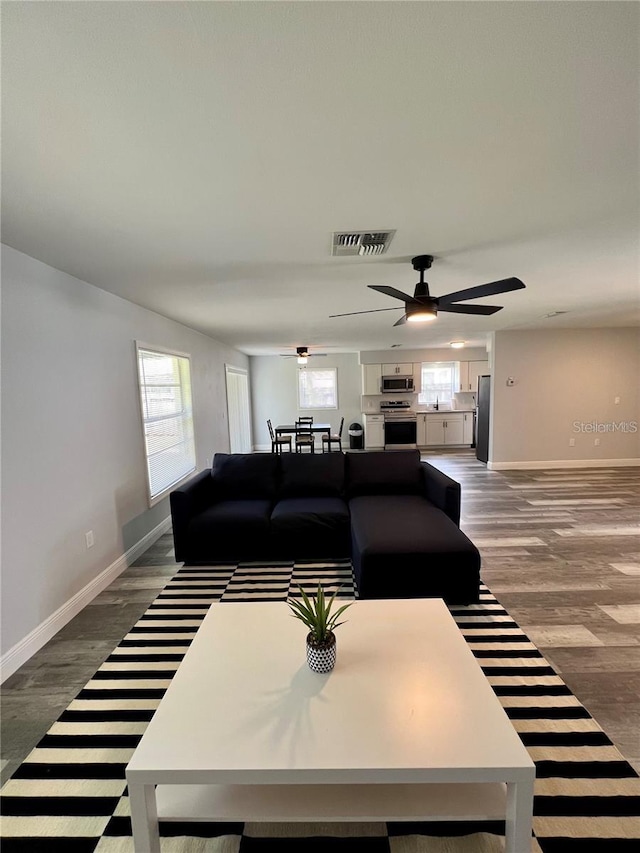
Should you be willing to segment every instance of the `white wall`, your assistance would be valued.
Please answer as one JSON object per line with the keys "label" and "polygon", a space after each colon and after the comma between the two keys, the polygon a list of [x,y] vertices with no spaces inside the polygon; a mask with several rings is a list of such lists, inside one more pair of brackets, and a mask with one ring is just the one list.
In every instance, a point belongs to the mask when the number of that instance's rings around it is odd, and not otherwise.
{"label": "white wall", "polygon": [[[527,467],[528,463],[560,462],[600,464],[604,460],[638,460],[640,456],[640,330],[631,328],[607,329],[603,328],[496,332],[493,344],[494,367],[492,388],[493,426],[489,460],[492,468]],[[638,422],[639,432],[575,432],[574,421],[587,423]],[[515,384],[507,387],[508,377],[513,377]],[[570,439],[575,439],[575,446],[570,446]],[[599,447],[594,444],[596,438],[600,439]]]}
{"label": "white wall", "polygon": [[279,356],[252,356],[250,361],[254,447],[258,449],[270,449],[271,445],[266,422],[270,418],[274,427],[280,423],[293,423],[299,414],[312,415],[317,422],[329,422],[337,432],[341,417],[345,418],[343,440],[348,444],[348,430],[350,423],[355,421],[362,423],[360,404],[361,384],[361,372],[357,353],[343,353],[320,358],[310,358],[307,364],[308,369],[337,368],[338,392],[338,410],[306,410],[302,413],[298,407],[298,373],[301,368],[295,358],[283,358]]}
{"label": "white wall", "polygon": [[[248,357],[179,324],[83,282],[9,248],[3,246],[2,273],[2,654],[15,646],[169,515],[168,498],[148,509],[144,451],[139,411],[134,340],[190,353],[191,357],[197,464],[202,469],[215,451],[228,451],[224,362],[248,368]],[[87,551],[84,532],[94,530],[95,546]]]}
{"label": "white wall", "polygon": [[376,351],[360,351],[360,364],[395,363],[416,363],[436,361],[482,361],[487,360],[488,356],[487,350],[483,347],[474,347],[455,349],[449,347],[439,348],[408,349],[398,348],[393,349]]}

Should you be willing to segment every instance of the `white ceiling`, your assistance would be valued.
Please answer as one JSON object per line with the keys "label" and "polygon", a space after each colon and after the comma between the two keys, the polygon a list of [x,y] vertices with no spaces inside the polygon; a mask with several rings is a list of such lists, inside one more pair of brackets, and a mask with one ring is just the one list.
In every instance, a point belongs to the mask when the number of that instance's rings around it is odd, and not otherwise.
{"label": "white ceiling", "polygon": [[[253,354],[281,352],[303,343],[333,351],[443,345],[456,338],[480,345],[492,329],[639,324],[639,7],[638,3],[347,2],[279,3],[157,2],[53,3],[3,2],[2,174],[4,242],[53,266]],[[427,277],[434,295],[510,276],[521,277],[528,289],[481,301],[506,306],[492,318],[441,316],[429,328],[392,327],[401,311],[328,320],[328,314],[391,307],[394,301],[365,287],[385,283],[410,293],[417,279],[408,258],[426,252],[439,257]],[[338,259],[330,256],[331,232],[354,229],[398,229],[388,255],[375,259]],[[570,313],[544,320],[554,309]]]}

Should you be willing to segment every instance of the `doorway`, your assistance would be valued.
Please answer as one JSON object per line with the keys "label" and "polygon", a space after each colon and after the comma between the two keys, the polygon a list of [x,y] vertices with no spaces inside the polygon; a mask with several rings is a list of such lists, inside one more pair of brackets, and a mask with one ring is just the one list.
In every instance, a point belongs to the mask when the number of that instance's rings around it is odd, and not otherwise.
{"label": "doorway", "polygon": [[226,381],[227,406],[230,448],[231,453],[252,453],[248,373],[246,369],[225,365]]}

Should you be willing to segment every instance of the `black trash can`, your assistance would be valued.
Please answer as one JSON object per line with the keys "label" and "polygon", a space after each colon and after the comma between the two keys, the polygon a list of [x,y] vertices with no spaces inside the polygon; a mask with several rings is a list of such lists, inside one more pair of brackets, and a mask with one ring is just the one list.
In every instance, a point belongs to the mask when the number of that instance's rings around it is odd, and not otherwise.
{"label": "black trash can", "polygon": [[355,422],[350,425],[348,432],[350,444],[350,449],[355,450],[362,450],[364,446],[364,430],[361,424]]}

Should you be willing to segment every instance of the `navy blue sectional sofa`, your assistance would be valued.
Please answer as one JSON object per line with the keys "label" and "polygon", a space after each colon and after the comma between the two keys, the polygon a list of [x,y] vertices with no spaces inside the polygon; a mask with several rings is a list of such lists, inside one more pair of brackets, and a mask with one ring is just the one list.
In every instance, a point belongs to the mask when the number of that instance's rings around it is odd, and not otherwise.
{"label": "navy blue sectional sofa", "polygon": [[170,494],[176,559],[191,565],[231,561],[262,561],[351,558],[360,598],[441,597],[450,603],[470,603],[478,600],[480,557],[477,549],[459,528],[460,485],[421,459],[418,451],[309,454],[215,454],[213,468],[202,472]]}

